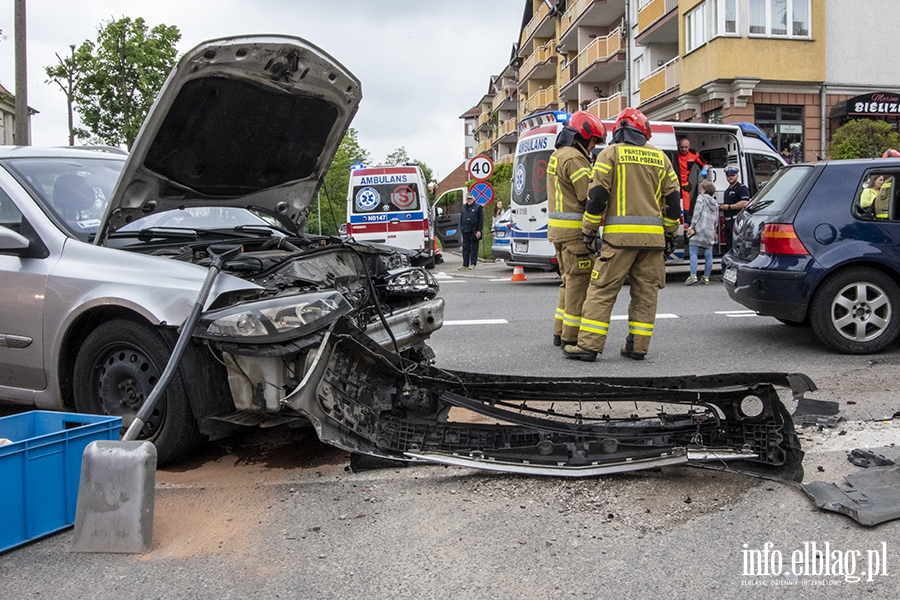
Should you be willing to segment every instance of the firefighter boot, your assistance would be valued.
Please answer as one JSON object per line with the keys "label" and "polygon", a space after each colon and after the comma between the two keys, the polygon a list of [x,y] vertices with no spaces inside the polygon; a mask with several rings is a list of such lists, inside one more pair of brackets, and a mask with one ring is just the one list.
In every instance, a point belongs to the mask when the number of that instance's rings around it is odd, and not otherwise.
{"label": "firefighter boot", "polygon": [[646,353],[635,352],[634,347],[634,338],[633,334],[628,334],[625,346],[620,350],[621,355],[630,358],[634,360],[644,360],[646,356]]}
{"label": "firefighter boot", "polygon": [[576,345],[571,344],[567,344],[562,346],[562,353],[565,358],[590,362],[594,362],[597,358],[598,352],[590,350],[584,349]]}

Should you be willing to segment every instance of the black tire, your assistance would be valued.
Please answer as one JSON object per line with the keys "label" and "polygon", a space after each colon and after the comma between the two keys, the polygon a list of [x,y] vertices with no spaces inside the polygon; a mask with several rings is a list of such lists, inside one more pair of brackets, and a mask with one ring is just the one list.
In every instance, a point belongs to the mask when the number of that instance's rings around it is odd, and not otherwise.
{"label": "black tire", "polygon": [[854,268],[836,272],[827,278],[816,293],[810,308],[810,319],[814,332],[823,343],[839,352],[849,354],[867,354],[879,352],[897,339],[900,327],[900,289],[890,277],[879,271],[869,268]]}
{"label": "black tire", "polygon": [[433,255],[429,260],[427,260],[424,264],[425,269],[429,270],[433,270],[434,269],[436,265],[436,261]]}
{"label": "black tire", "polygon": [[[164,370],[172,350],[160,334],[151,326],[127,319],[114,319],[100,325],[87,336],[79,351],[75,362],[73,391],[76,410],[85,413],[121,416],[126,429]],[[149,417],[139,437],[153,442],[156,447],[159,465],[176,462],[187,457],[203,440],[192,412],[181,372],[177,370],[170,381],[165,394]]]}

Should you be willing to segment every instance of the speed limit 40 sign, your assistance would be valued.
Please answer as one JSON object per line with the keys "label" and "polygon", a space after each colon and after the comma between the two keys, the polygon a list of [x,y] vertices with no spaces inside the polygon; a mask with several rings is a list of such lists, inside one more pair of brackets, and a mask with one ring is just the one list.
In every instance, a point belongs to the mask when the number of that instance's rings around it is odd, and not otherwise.
{"label": "speed limit 40 sign", "polygon": [[468,173],[470,177],[476,180],[485,180],[491,177],[493,173],[494,167],[493,161],[488,156],[477,156],[469,160],[467,168]]}

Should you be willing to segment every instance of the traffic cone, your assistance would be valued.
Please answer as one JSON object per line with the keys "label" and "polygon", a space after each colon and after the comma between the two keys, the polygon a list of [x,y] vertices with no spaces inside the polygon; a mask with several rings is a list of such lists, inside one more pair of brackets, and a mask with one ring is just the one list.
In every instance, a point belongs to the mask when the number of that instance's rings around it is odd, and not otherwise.
{"label": "traffic cone", "polygon": [[515,266],[513,274],[511,281],[525,281],[527,280],[525,276],[523,266]]}

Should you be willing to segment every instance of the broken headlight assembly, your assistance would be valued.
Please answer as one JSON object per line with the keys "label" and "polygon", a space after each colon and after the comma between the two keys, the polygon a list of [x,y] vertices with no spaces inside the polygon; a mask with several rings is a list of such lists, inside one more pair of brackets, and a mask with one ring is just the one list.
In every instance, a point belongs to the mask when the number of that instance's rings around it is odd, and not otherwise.
{"label": "broken headlight assembly", "polygon": [[268,300],[230,307],[203,315],[195,332],[196,337],[220,341],[270,343],[298,338],[326,327],[338,318],[352,311],[352,307],[339,292],[329,292],[276,297]]}
{"label": "broken headlight assembly", "polygon": [[405,268],[394,269],[386,273],[380,285],[389,295],[400,295],[434,297],[438,292],[439,287],[436,280],[424,269],[417,267],[409,267]]}

